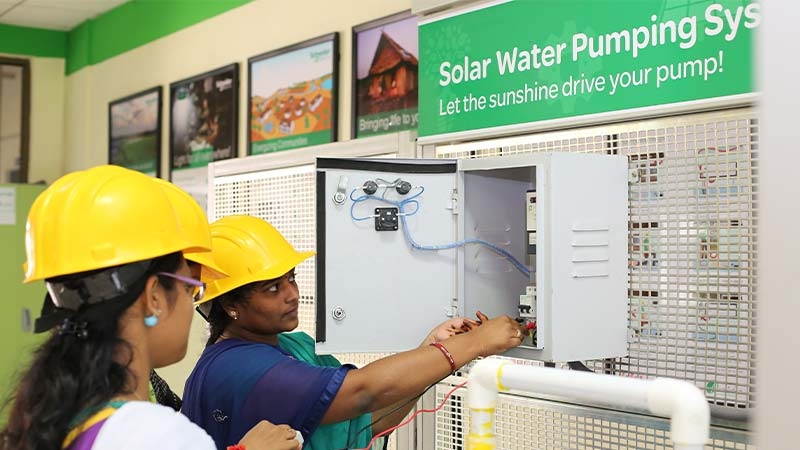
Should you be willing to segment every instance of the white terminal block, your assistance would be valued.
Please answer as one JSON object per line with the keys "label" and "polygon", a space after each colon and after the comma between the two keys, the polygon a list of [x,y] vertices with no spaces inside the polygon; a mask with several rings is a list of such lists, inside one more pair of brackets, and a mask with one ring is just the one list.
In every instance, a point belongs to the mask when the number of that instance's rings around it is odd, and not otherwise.
{"label": "white terminal block", "polygon": [[526,194],[526,225],[527,231],[535,233],[536,229],[536,220],[537,213],[536,209],[537,203],[537,195],[536,191],[527,191]]}
{"label": "white terminal block", "polygon": [[526,293],[519,296],[519,316],[525,318],[536,318],[536,290],[535,286],[526,286]]}

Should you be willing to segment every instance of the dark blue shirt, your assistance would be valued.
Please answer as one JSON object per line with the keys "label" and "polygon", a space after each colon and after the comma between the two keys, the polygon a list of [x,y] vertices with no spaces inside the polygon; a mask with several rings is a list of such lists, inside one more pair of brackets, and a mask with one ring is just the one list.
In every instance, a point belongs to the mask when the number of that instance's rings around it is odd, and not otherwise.
{"label": "dark blue shirt", "polygon": [[261,420],[267,420],[275,424],[287,424],[300,431],[307,442],[319,425],[339,390],[347,373],[354,366],[318,367],[298,360],[278,346],[231,339],[227,339],[206,348],[186,383],[182,411],[188,418],[208,432],[221,450],[236,443],[254,426]]}

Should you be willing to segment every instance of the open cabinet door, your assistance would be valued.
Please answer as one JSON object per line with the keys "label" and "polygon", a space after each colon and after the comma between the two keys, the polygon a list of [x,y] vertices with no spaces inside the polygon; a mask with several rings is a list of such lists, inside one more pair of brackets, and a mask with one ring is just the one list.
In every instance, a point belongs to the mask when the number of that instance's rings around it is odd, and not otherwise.
{"label": "open cabinet door", "polygon": [[[30,357],[36,346],[44,340],[47,335],[33,335],[33,322],[40,312],[45,292],[43,283],[39,282],[23,285],[23,264],[25,260],[25,227],[28,211],[35,198],[46,187],[41,185],[24,185],[2,184],[0,188],[0,246],[3,250],[0,254],[0,285],[5,289],[0,316],[0,339],[3,343],[3,350],[0,354],[0,398],[5,399],[16,385],[20,374],[27,366]],[[1,417],[0,422],[5,423],[5,417]]]}
{"label": "open cabinet door", "polygon": [[[316,348],[318,353],[377,353],[402,351],[416,347],[433,327],[453,315],[456,295],[456,250],[428,251],[413,249],[410,239],[421,245],[448,244],[456,241],[456,219],[453,199],[456,165],[452,160],[392,160],[319,158],[317,162],[317,301]],[[363,187],[373,182],[376,189],[368,198]],[[410,184],[408,193],[398,187],[403,181]]]}

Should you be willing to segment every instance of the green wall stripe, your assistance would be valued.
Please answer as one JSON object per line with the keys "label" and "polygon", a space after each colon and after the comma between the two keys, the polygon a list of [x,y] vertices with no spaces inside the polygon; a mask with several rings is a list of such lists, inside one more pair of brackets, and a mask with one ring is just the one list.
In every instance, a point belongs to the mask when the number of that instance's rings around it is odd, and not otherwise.
{"label": "green wall stripe", "polygon": [[[88,21],[71,30],[67,35],[66,50],[66,73],[68,74],[91,64],[89,55],[90,43],[91,42],[89,21]],[[71,66],[76,68],[70,71]]]}
{"label": "green wall stripe", "polygon": [[66,54],[66,43],[67,33],[62,31],[49,30],[0,24],[0,53],[6,53],[42,57],[55,57],[64,58]]}
{"label": "green wall stripe", "polygon": [[66,71],[68,75],[86,66],[98,63],[225,12],[250,2],[252,0],[132,0],[94,19],[89,20],[68,33]]}

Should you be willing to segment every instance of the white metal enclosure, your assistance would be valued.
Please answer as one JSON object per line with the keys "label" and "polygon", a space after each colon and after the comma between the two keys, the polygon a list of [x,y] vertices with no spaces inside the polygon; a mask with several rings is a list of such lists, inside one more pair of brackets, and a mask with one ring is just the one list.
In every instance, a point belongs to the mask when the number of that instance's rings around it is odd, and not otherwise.
{"label": "white metal enclosure", "polygon": [[[532,313],[525,314],[538,331],[506,355],[548,361],[565,361],[627,355],[625,310],[627,262],[627,162],[621,155],[581,155],[557,153],[456,161],[428,159],[406,160],[318,159],[317,234],[317,351],[321,353],[401,351],[416,347],[421,336],[452,315],[474,317],[478,310],[492,317],[500,315],[519,316],[520,297],[531,286],[538,286]],[[526,193],[538,192],[535,233],[526,233]],[[397,210],[392,227],[382,228],[378,212]],[[411,191],[400,195],[388,180],[408,182]],[[536,258],[532,273],[519,264],[527,258]],[[380,187],[372,194],[364,195],[368,182]],[[390,319],[395,330],[390,334],[382,333]]]}

